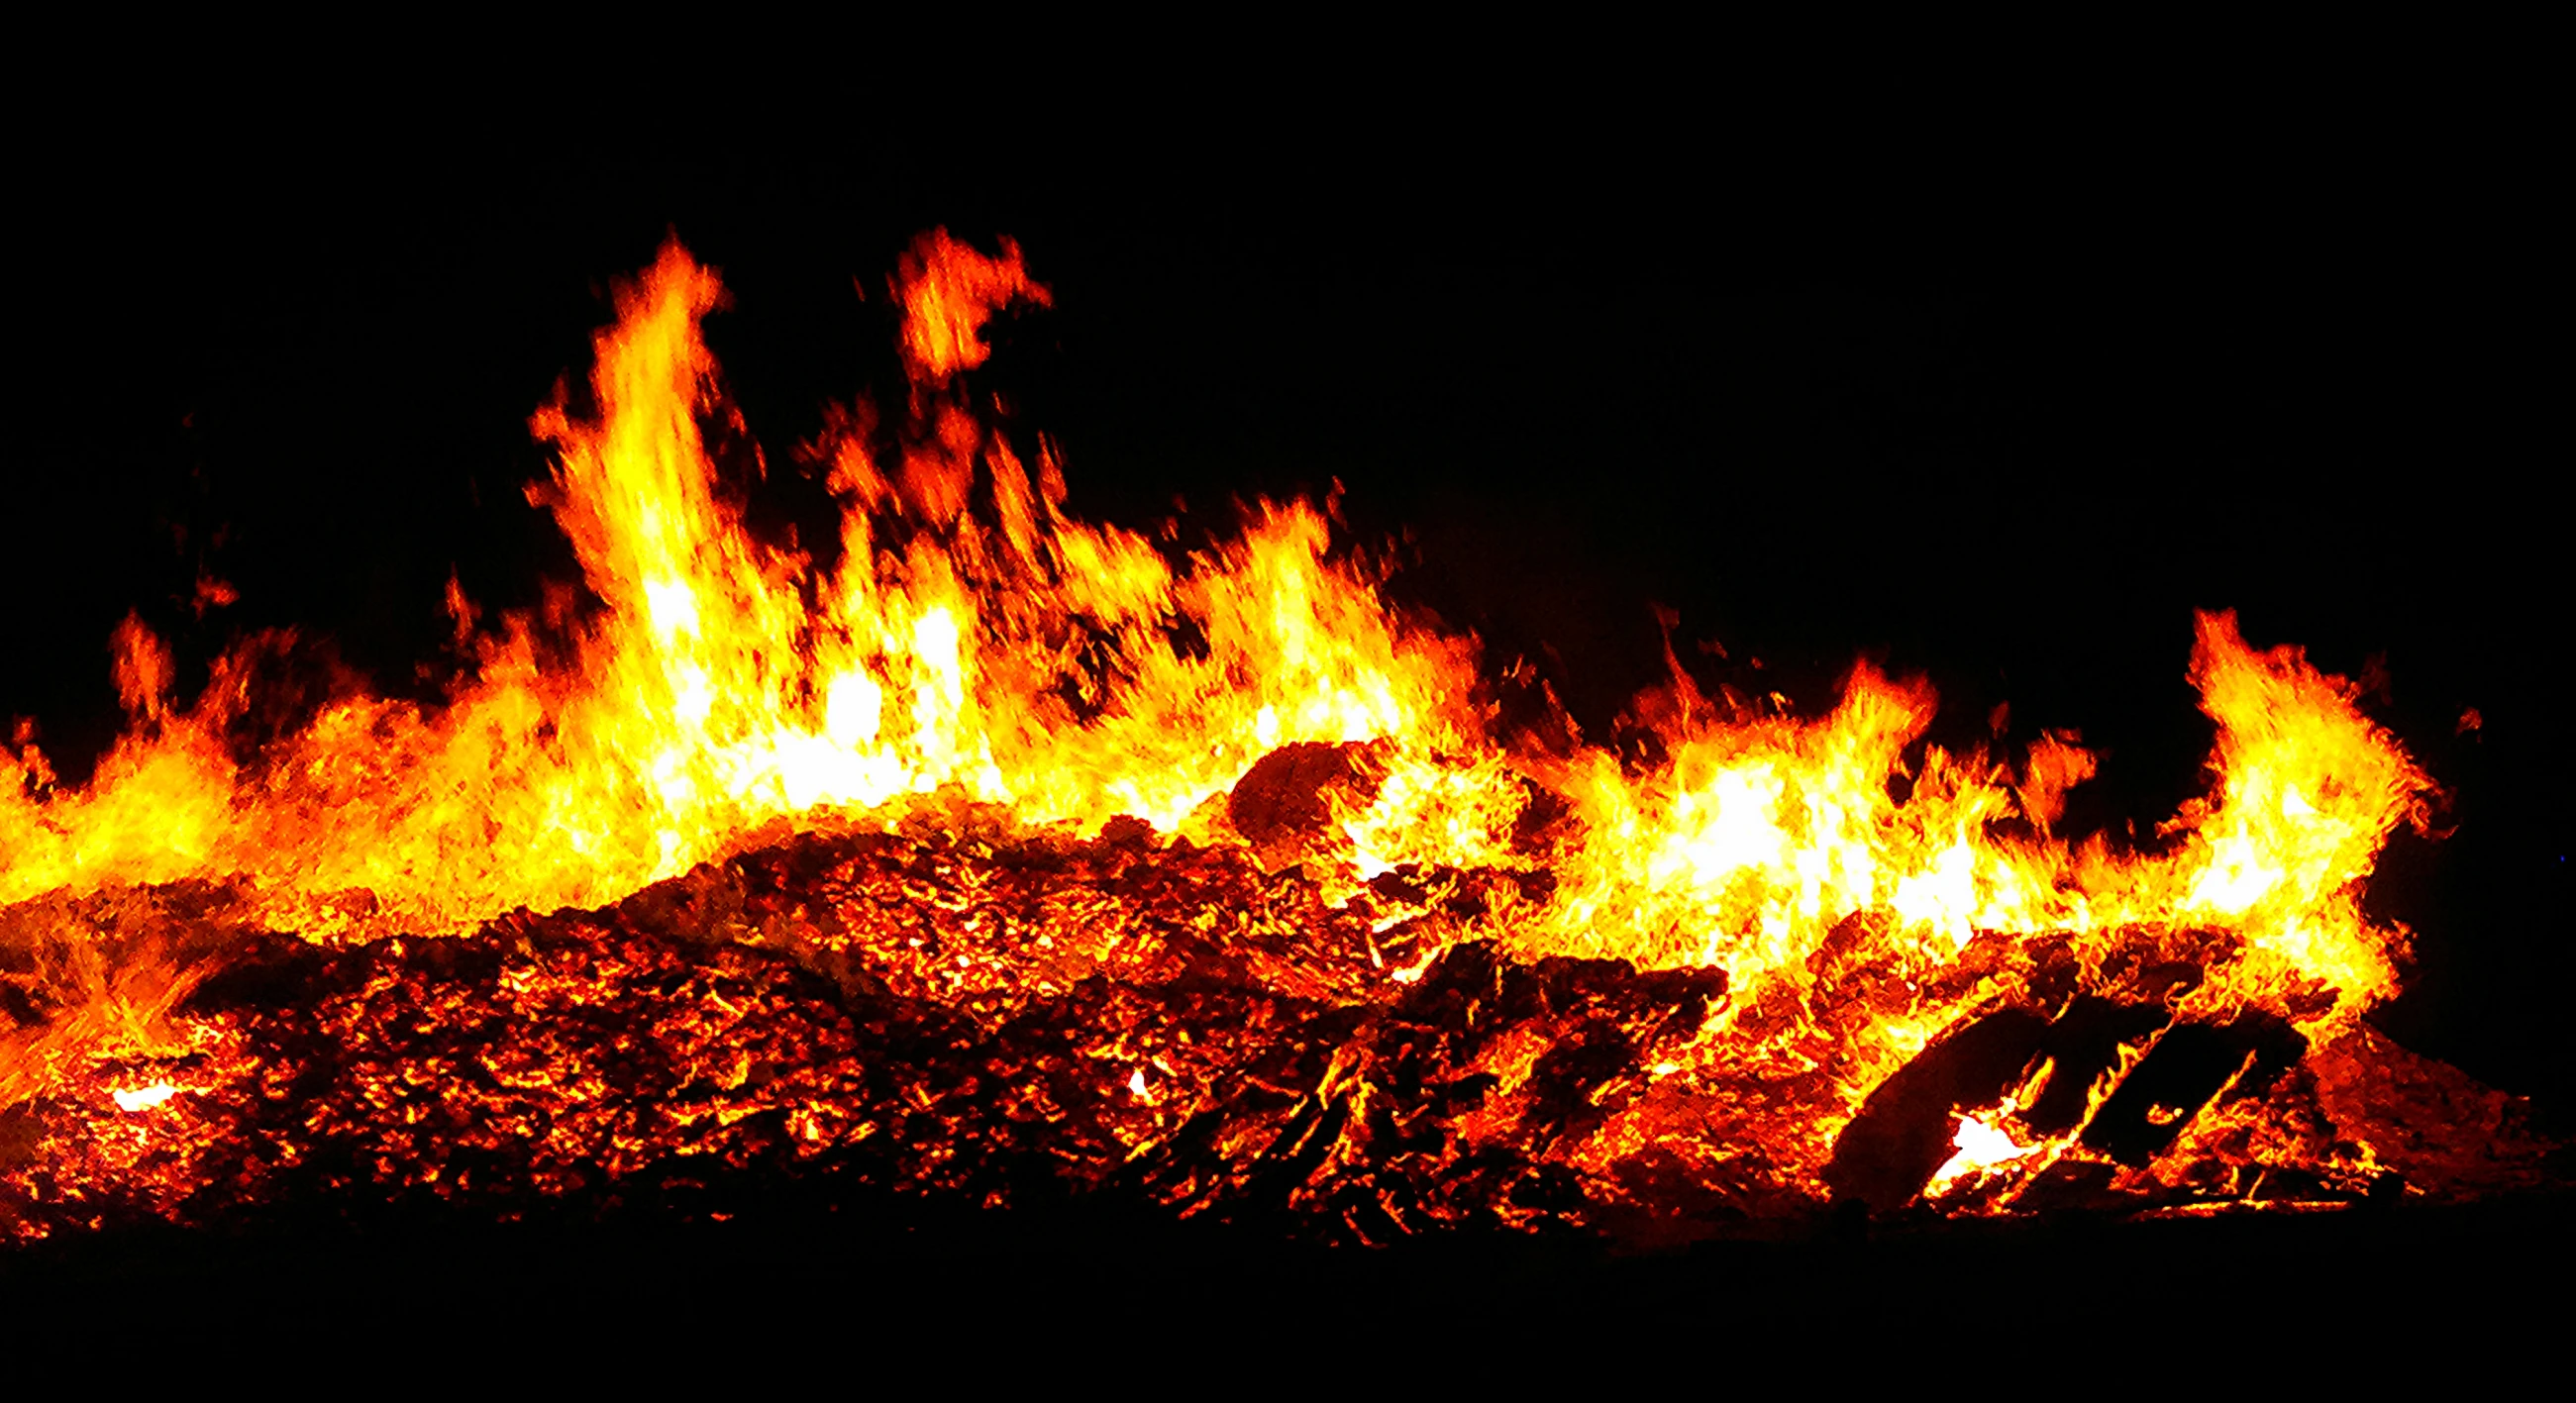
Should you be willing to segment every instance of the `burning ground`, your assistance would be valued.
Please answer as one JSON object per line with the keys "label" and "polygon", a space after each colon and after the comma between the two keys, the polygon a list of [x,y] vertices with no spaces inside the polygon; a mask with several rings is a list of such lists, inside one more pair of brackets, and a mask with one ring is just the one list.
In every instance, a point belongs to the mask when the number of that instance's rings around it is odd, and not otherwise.
{"label": "burning ground", "polygon": [[[1102,1192],[1336,1240],[1374,1242],[1438,1226],[1565,1227],[1641,1242],[1800,1228],[1833,1192],[1899,1210],[1941,1176],[1928,1205],[1943,1212],[2162,1211],[2326,1204],[2397,1191],[2455,1197],[2539,1183],[2538,1151],[2510,1100],[2359,1028],[2317,1046],[2279,1019],[2182,1019],[2174,1006],[2235,955],[2215,932],[2134,932],[2103,967],[2085,970],[2066,943],[1989,939],[1947,975],[1958,987],[2012,981],[2027,993],[1971,1018],[1849,1110],[1839,1024],[1955,990],[1907,991],[1906,972],[1847,936],[1799,999],[1775,999],[1708,1034],[1729,993],[1722,969],[1639,970],[1625,960],[1514,959],[1477,931],[1489,873],[1394,874],[1337,905],[1298,868],[1267,876],[1237,847],[1156,846],[1140,833],[1049,844],[918,823],[907,833],[802,833],[593,911],[507,916],[462,939],[385,939],[333,950],[259,930],[237,893],[197,884],[28,903],[11,910],[6,949],[16,970],[100,964],[177,970],[156,1048],[81,1057],[7,1112],[0,1207],[22,1235],[160,1221],[253,1224],[284,1206],[440,1204],[492,1219],[573,1208],[721,1216],[753,1196],[815,1201],[887,1190],[996,1206]],[[2051,1069],[2018,1124],[2064,1144],[1977,1166],[1959,1117],[2005,1098],[2040,1065]],[[18,973],[12,1009],[40,1012]]]}
{"label": "burning ground", "polygon": [[319,1205],[425,1204],[486,1220],[560,1211],[722,1217],[754,1202],[887,1194],[987,1206],[1101,1196],[1336,1241],[1378,1243],[1440,1227],[1569,1230],[1636,1244],[1791,1231],[1841,1201],[1885,1215],[2185,1214],[2491,1193],[2544,1181],[2519,1104],[2393,1045],[2361,1020],[2396,989],[2407,933],[2369,920],[2358,897],[2390,832],[2425,820],[2431,783],[2339,680],[2206,615],[2188,671],[2218,729],[2212,788],[2136,849],[2052,832],[2095,760],[2069,732],[2007,757],[1926,746],[1931,690],[1857,666],[1829,714],[1699,689],[1681,667],[1635,709],[1654,743],[1625,756],[1586,743],[1539,688],[1505,699],[1468,640],[1398,617],[1312,504],[1256,505],[1241,536],[1195,548],[1070,518],[1056,447],[1018,434],[974,382],[988,319],[1049,300],[1012,246],[993,257],[938,234],[923,237],[892,279],[911,384],[900,408],[845,405],[813,445],[844,513],[834,549],[761,544],[726,503],[710,442],[749,440],[697,332],[723,291],[676,243],[622,298],[585,397],[568,390],[534,419],[558,466],[533,492],[571,539],[596,606],[491,622],[450,598],[475,673],[437,708],[346,691],[283,727],[251,727],[281,637],[247,639],[193,701],[173,697],[168,651],[136,622],[118,636],[118,681],[134,723],[87,787],[67,788],[23,737],[0,781],[0,1229],[34,1238],[150,1221],[219,1227]]}

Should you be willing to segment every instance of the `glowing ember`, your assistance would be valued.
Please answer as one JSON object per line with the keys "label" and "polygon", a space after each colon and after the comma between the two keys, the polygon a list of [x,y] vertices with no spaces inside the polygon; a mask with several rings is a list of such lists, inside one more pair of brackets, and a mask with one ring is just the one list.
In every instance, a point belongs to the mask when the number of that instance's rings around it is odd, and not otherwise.
{"label": "glowing ember", "polygon": [[[602,610],[506,618],[482,633],[460,591],[449,604],[479,666],[441,707],[346,694],[259,754],[239,754],[227,728],[253,706],[255,637],[183,700],[166,646],[132,618],[116,632],[116,682],[132,723],[85,788],[64,788],[24,738],[0,767],[0,1111],[45,1129],[1,1136],[0,1224],[45,1233],[111,1200],[181,1218],[313,1180],[500,1203],[833,1164],[871,1183],[1003,1201],[1014,1172],[1146,1192],[1181,1213],[1260,1203],[1362,1239],[1468,1219],[1688,1235],[1852,1197],[1881,1210],[1955,1194],[1987,1208],[2360,1193],[2390,1171],[2461,1193],[2537,1172],[2511,1111],[2406,1060],[2357,1021],[2392,992],[2406,935],[2363,914],[2360,888],[2394,827],[2422,820],[2429,781],[2342,681],[2203,614],[2187,672],[2217,730],[2212,784],[2142,853],[2053,831],[2095,760],[2069,732],[2010,755],[1927,746],[1931,688],[1857,665],[1832,711],[1809,719],[1707,698],[1680,669],[1639,707],[1663,743],[1653,764],[1581,744],[1542,751],[1495,735],[1472,641],[1399,620],[1308,502],[1254,504],[1242,535],[1188,554],[1070,516],[1055,445],[980,417],[970,386],[991,317],[1050,300],[1012,244],[992,258],[940,232],[918,241],[893,280],[910,389],[900,411],[838,408],[816,453],[842,509],[838,553],[818,557],[756,543],[719,487],[704,426],[747,435],[699,331],[724,291],[676,242],[617,301],[585,403],[566,396],[533,419],[556,464],[540,487]],[[183,1066],[203,1084],[149,1146],[84,1120],[102,1088]],[[2426,1110],[2482,1117],[2478,1153],[2427,1152]],[[288,967],[286,1006],[259,1005],[235,984]],[[175,1083],[105,1092],[126,1113],[166,1104]],[[283,954],[270,933],[291,931],[329,954]]]}
{"label": "glowing ember", "polygon": [[165,1082],[130,1090],[123,1089],[111,1090],[110,1096],[120,1110],[130,1113],[152,1109],[161,1105],[177,1094],[179,1088]]}
{"label": "glowing ember", "polygon": [[1935,1172],[1923,1193],[1927,1199],[1939,1199],[1956,1184],[2035,1153],[2038,1147],[2019,1144],[2010,1133],[1982,1115],[1960,1115],[1952,1143],[1958,1151]]}

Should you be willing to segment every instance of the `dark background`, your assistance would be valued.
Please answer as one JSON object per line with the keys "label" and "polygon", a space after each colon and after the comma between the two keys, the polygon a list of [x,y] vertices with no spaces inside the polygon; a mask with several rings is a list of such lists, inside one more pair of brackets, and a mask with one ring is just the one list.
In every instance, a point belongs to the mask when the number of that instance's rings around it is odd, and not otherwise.
{"label": "dark background", "polygon": [[[2453,794],[2447,841],[2399,840],[2371,900],[2419,931],[2420,966],[2379,1022],[2409,1044],[2563,1111],[2576,1077],[2560,1028],[2569,987],[2562,476],[2559,334],[2570,307],[2525,120],[2507,107],[2417,104],[2399,94],[2184,132],[2162,110],[2074,132],[2039,111],[1979,132],[1892,112],[1833,128],[1807,110],[1752,124],[1680,108],[1571,121],[1511,102],[1232,123],[1146,103],[1118,119],[1044,111],[975,131],[855,108],[600,127],[586,118],[377,122],[208,108],[117,134],[71,122],[27,125],[8,203],[15,358],[0,449],[0,717],[29,716],[66,774],[82,774],[119,726],[105,644],[117,619],[137,609],[196,667],[245,628],[296,623],[388,690],[435,690],[450,569],[485,606],[524,607],[571,556],[518,489],[544,469],[524,422],[561,374],[583,375],[609,281],[645,265],[668,229],[723,272],[737,303],[709,327],[789,515],[815,499],[789,448],[818,429],[824,401],[897,385],[884,276],[919,229],[1018,238],[1057,308],[1001,326],[989,381],[1064,446],[1077,511],[1140,527],[1180,510],[1190,532],[1227,528],[1232,497],[1345,489],[1353,538],[1400,545],[1396,593],[1541,669],[1595,737],[1661,666],[1654,605],[1678,610],[1677,642],[1702,677],[1822,707],[1856,655],[1932,676],[1945,698],[1944,739],[1972,741],[2007,700],[2013,739],[2078,726],[2106,763],[2071,814],[2078,827],[2148,826],[2197,789],[2209,731],[2184,680],[2193,608],[2236,607],[2254,643],[2296,642],[2346,676],[2382,657],[2389,685],[2370,704]],[[201,571],[238,586],[240,603],[198,616],[188,602]]]}

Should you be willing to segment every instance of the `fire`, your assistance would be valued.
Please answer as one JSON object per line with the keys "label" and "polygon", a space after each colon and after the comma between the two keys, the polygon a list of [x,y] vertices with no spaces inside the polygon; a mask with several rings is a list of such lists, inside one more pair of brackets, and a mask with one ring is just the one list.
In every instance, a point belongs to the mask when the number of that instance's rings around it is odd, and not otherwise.
{"label": "fire", "polygon": [[1957,1152],[1936,1171],[1924,1190],[1925,1198],[1938,1200],[1954,1186],[2038,1152],[2040,1147],[2022,1144],[2005,1128],[1978,1114],[1960,1115],[1952,1143]]}
{"label": "fire", "polygon": [[[2422,818],[2430,781],[2338,680],[2289,647],[2255,649],[2229,614],[2202,615],[2188,673],[2218,729],[2211,792],[2170,819],[2152,852],[2056,836],[2066,794],[2096,767],[2072,732],[2005,756],[1921,744],[1938,702],[1927,684],[1856,666],[1830,712],[1807,718],[1706,697],[1680,667],[1651,699],[1664,758],[1640,767],[1595,746],[1544,751],[1496,734],[1473,641],[1399,620],[1311,502],[1254,504],[1240,535],[1193,552],[1069,515],[1060,451],[985,412],[971,387],[992,318],[1051,300],[1009,241],[991,256],[937,231],[914,244],[893,278],[910,390],[899,410],[843,406],[814,445],[843,513],[834,550],[757,542],[719,489],[709,431],[749,437],[699,331],[727,294],[676,241],[618,298],[584,397],[562,392],[531,421],[556,466],[531,492],[572,541],[595,611],[571,602],[476,633],[469,600],[449,600],[478,665],[443,706],[343,695],[297,734],[247,756],[226,735],[251,703],[253,639],[182,700],[165,645],[132,618],[116,633],[116,684],[132,723],[85,787],[62,787],[32,743],[0,752],[0,908],[60,909],[113,892],[212,882],[244,903],[227,920],[343,946],[395,936],[467,936],[509,912],[601,907],[788,835],[1001,824],[1019,840],[1232,847],[1361,922],[1371,987],[1427,998],[1445,950],[1482,939],[1515,960],[1615,959],[1639,970],[1723,970],[1727,994],[1652,1063],[1653,1094],[1706,1120],[1728,1076],[1821,1076],[1795,1120],[1750,1131],[1789,1183],[1818,1185],[1839,1134],[1896,1072],[1996,1010],[2124,984],[2147,945],[2190,949],[2190,974],[2143,995],[2167,1026],[2282,1027],[2323,1045],[2392,993],[2406,934],[2366,918],[2359,889],[2394,826]],[[2074,1089],[2082,1114],[2046,1133],[1964,1114],[1926,1192],[2071,1152],[2110,1084]],[[60,1019],[0,1041],[0,1084],[25,1097],[63,1064],[122,1047],[97,1019]],[[1113,956],[1076,922],[1039,944],[1085,967]],[[1118,1088],[1141,1107],[1188,1095],[1132,1061]],[[167,1043],[181,988],[127,1021]],[[167,1082],[112,1094],[130,1112],[168,1101]],[[1644,1143],[1615,1124],[1574,1163]],[[1448,934],[1389,954],[1379,939],[1435,927]],[[1544,1047],[1526,1039],[1505,1089]]]}
{"label": "fire", "polygon": [[112,1090],[110,1096],[120,1111],[131,1113],[149,1110],[165,1103],[178,1092],[179,1088],[167,1082],[160,1082],[140,1088]]}
{"label": "fire", "polygon": [[[828,450],[847,511],[839,567],[762,550],[718,501],[700,419],[728,415],[697,325],[724,297],[715,277],[675,245],[619,302],[620,324],[599,337],[594,420],[556,404],[533,420],[560,464],[541,488],[606,611],[578,628],[573,665],[545,666],[533,619],[482,640],[480,679],[435,713],[365,696],[340,701],[281,749],[243,764],[227,753],[221,731],[247,702],[242,661],[225,666],[191,707],[170,699],[167,649],[134,620],[119,633],[118,683],[136,723],[84,792],[44,794],[42,756],[22,749],[0,789],[1,898],[220,874],[259,882],[275,925],[321,935],[464,930],[504,909],[600,903],[685,870],[767,823],[817,812],[863,813],[942,792],[1009,806],[1029,824],[1086,824],[1132,813],[1170,831],[1279,743],[1384,739],[1466,752],[1478,728],[1463,645],[1407,635],[1385,617],[1363,577],[1326,559],[1326,522],[1306,504],[1269,508],[1242,539],[1176,568],[1142,536],[1066,520],[1053,448],[1041,441],[1036,479],[1006,438],[973,419],[953,377],[981,360],[981,324],[1013,299],[1046,299],[1020,268],[934,234],[906,257],[897,285],[916,382],[893,472],[854,416]],[[1166,636],[1185,625],[1205,642],[1193,650]]]}

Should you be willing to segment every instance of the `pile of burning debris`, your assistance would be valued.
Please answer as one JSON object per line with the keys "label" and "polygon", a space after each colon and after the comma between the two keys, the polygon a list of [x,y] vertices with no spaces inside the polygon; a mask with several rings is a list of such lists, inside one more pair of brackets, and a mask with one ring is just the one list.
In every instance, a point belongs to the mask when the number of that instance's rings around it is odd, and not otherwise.
{"label": "pile of burning debris", "polygon": [[2389,1043],[2361,1019],[2395,991],[2407,933],[2369,918],[2359,897],[2390,833],[2427,824],[2435,785],[2344,681],[2203,614],[2188,674],[2216,728],[2210,783],[2143,846],[2063,830],[2067,792],[2098,768],[2072,730],[2000,755],[1931,745],[1932,688],[1857,664],[1827,715],[1701,687],[1682,666],[1638,703],[1635,753],[1586,744],[1541,683],[1523,689],[1550,724],[1510,727],[1474,644],[1394,609],[1313,503],[1248,507],[1242,533],[1200,547],[1071,517],[1056,445],[986,420],[984,325],[1050,300],[1007,240],[995,257],[934,230],[892,280],[908,384],[898,412],[839,405],[805,455],[841,513],[838,549],[813,552],[751,533],[711,443],[749,441],[699,330],[724,291],[675,241],[619,302],[585,401],[566,392],[534,420],[557,461],[529,496],[553,509],[596,603],[489,623],[451,586],[457,650],[474,664],[438,705],[350,690],[283,702],[260,689],[291,634],[245,635],[183,702],[170,648],[135,618],[116,633],[116,680],[131,723],[83,785],[64,785],[25,729],[0,754],[0,1238],[410,1205],[483,1222],[562,1214],[724,1218],[759,1204],[897,1199],[981,1207],[1081,1199],[1358,1244],[1475,1227],[1649,1244],[1797,1232],[1820,1215],[2186,1214],[2484,1194],[2543,1182],[2545,1146],[2514,1101]]}
{"label": "pile of burning debris", "polygon": [[[1336,903],[1302,863],[1266,870],[1252,844],[1156,843],[1142,824],[1072,840],[964,817],[897,830],[788,834],[599,910],[507,915],[467,938],[384,938],[332,948],[246,925],[238,892],[193,883],[27,901],[0,913],[0,1007],[23,1075],[0,1119],[0,1228],[22,1238],[148,1222],[249,1225],[285,1206],[425,1206],[485,1221],[568,1212],[723,1218],[747,1202],[892,1194],[990,1207],[1097,1194],[1326,1240],[1374,1243],[1434,1228],[1573,1230],[1636,1245],[1800,1231],[1839,1199],[1883,1213],[2032,1214],[2073,1207],[2132,1215],[2328,1205],[2376,1194],[2463,1196],[2540,1183],[2542,1151],[2515,1102],[2361,1027],[2318,1046],[2278,1017],[2178,1022],[2173,1008],[2229,943],[2212,932],[2142,930],[2090,967],[2064,941],[1987,939],[1947,977],[2011,988],[1852,1104],[1837,1026],[1912,993],[1857,940],[1826,943],[1803,990],[1740,1005],[1719,968],[1641,971],[1622,959],[1519,958],[1485,928],[1490,888],[1526,872],[1392,872]],[[1313,807],[1285,756],[1239,786],[1231,813],[1278,854]],[[1979,1109],[2036,1080],[2017,1131],[2061,1138],[2045,1166],[1975,1158]],[[47,992],[80,986],[84,971],[133,1022],[69,1029]]]}

